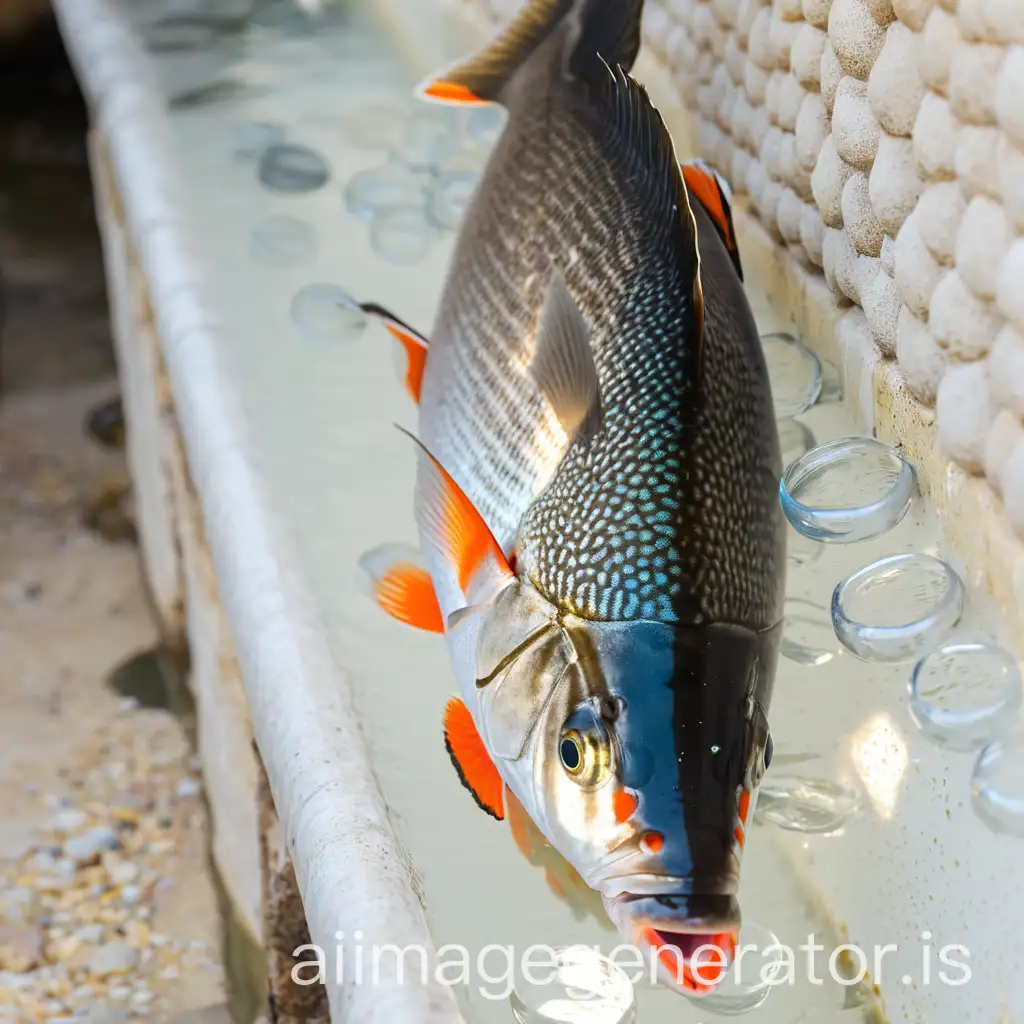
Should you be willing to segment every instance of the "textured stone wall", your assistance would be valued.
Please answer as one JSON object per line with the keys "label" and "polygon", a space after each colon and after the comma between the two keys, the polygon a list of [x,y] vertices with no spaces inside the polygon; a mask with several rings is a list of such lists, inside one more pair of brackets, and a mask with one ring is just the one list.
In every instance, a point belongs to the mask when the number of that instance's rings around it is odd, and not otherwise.
{"label": "textured stone wall", "polygon": [[882,355],[898,361],[907,385],[919,401],[935,408],[941,451],[970,473],[986,475],[1018,533],[1024,535],[1024,155],[1024,2],[1015,0],[647,0],[644,40],[673,71],[685,101],[698,118],[697,139],[705,157],[731,181],[775,239],[811,273],[821,273],[838,303],[854,305],[843,321],[844,329],[869,333]]}
{"label": "textured stone wall", "polygon": [[[849,306],[839,329],[899,363],[906,385],[920,402],[935,409],[941,451],[970,474],[985,474],[1019,536],[1024,532],[1024,0],[646,0],[644,45],[667,66],[696,122],[696,140],[705,158],[723,173],[774,238],[810,274],[822,274],[837,304]],[[521,7],[519,0],[483,0],[480,4],[493,18],[508,19]]]}

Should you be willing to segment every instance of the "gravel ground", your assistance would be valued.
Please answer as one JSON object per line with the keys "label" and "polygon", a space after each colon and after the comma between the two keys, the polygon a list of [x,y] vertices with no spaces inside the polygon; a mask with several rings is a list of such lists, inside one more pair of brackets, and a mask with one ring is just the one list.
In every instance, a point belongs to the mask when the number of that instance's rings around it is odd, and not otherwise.
{"label": "gravel ground", "polygon": [[127,482],[122,455],[88,437],[83,425],[90,409],[116,393],[100,257],[84,155],[84,111],[53,38],[34,49],[30,72],[0,51],[0,263],[7,317],[0,343],[0,810],[0,1021],[117,1022],[141,1018],[198,1022],[226,1021],[220,920],[207,866],[205,818],[199,775],[183,723],[157,700],[163,689],[157,633],[147,606],[138,555],[119,495]]}

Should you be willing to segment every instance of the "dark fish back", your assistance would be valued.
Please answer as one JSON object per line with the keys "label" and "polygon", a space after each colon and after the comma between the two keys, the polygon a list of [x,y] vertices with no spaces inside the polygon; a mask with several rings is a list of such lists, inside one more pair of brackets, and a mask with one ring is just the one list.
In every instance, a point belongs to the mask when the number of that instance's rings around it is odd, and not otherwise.
{"label": "dark fish back", "polygon": [[[705,298],[705,332],[699,352],[693,329],[693,288],[681,260],[671,212],[628,154],[609,149],[606,127],[582,83],[566,83],[526,110],[513,111],[458,244],[432,343],[423,390],[423,438],[462,483],[507,551],[515,544],[520,564],[543,594],[571,613],[593,619],[652,619],[674,623],[730,622],[760,629],[775,624],[780,617],[785,542],[777,498],[779,455],[771,398],[757,331],[739,281],[711,221],[696,208]],[[528,372],[532,336],[548,283],[557,269],[589,325],[604,409],[600,431],[568,444]]]}

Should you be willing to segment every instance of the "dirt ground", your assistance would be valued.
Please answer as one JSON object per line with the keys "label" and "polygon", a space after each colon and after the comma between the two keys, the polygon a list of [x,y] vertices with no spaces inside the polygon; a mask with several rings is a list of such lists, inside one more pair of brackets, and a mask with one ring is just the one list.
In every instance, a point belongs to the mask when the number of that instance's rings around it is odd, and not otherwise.
{"label": "dirt ground", "polygon": [[84,144],[85,112],[53,30],[45,26],[34,38],[0,53],[0,618],[0,1021],[116,1022],[145,1018],[180,1022],[227,1021],[217,900],[207,869],[204,807],[198,769],[181,720],[163,705],[167,690],[154,622],[147,606],[127,500],[116,500],[126,481],[123,454],[91,437],[84,426],[91,409],[118,394]]}

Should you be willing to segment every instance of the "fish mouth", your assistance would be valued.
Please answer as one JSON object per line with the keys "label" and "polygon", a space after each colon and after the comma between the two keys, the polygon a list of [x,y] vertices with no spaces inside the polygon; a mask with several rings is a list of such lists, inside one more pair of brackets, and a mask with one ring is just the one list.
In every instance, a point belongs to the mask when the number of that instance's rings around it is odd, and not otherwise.
{"label": "fish mouth", "polygon": [[[724,979],[733,960],[738,941],[738,932],[712,932],[672,931],[644,927],[640,930],[639,943],[642,950],[658,958],[658,980],[690,997],[707,995],[715,991]],[[684,922],[676,927],[685,927]]]}
{"label": "fish mouth", "polygon": [[713,993],[724,979],[734,959],[740,928],[740,909],[733,895],[704,895],[675,893],[619,899],[609,908],[621,932],[634,940],[648,963],[657,962],[657,974],[659,981],[689,997],[697,997]]}

